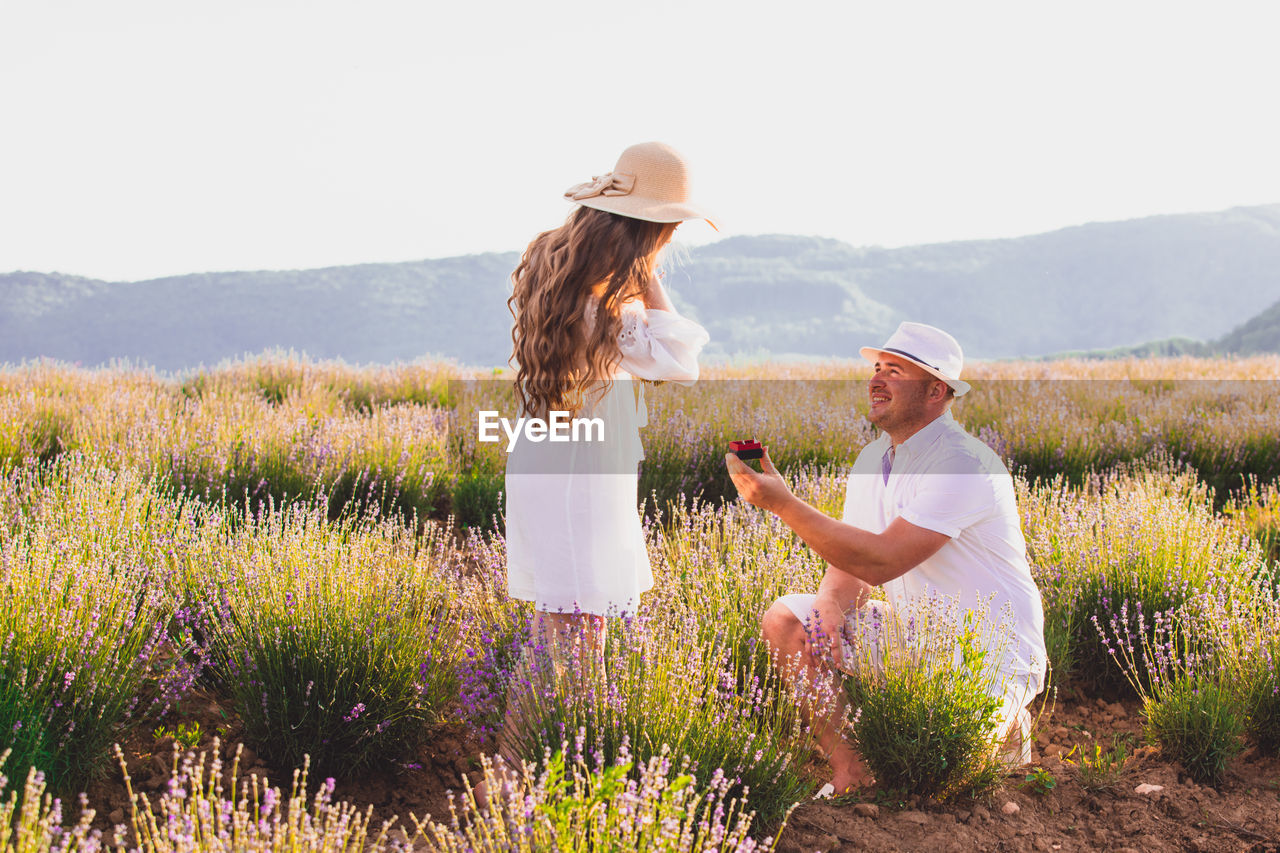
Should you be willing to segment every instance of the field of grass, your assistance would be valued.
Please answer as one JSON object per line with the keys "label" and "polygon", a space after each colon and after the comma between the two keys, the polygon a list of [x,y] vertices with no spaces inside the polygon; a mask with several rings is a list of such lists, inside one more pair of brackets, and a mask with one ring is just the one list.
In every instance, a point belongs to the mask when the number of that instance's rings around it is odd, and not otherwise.
{"label": "field of grass", "polygon": [[[92,833],[89,823],[54,832],[64,817],[41,794],[73,795],[112,770],[112,742],[179,723],[172,709],[193,690],[233,708],[249,748],[278,770],[308,765],[321,777],[408,761],[440,725],[466,724],[490,743],[511,695],[520,703],[518,746],[530,770],[482,820],[436,815],[409,831],[433,849],[695,849],[767,849],[791,806],[817,789],[812,738],[796,708],[830,695],[795,696],[775,678],[757,638],[760,614],[777,595],[814,588],[823,564],[777,520],[736,501],[722,466],[728,440],[757,435],[802,496],[838,515],[846,468],[875,431],[865,419],[864,367],[768,365],[711,369],[697,387],[652,386],[640,494],[657,585],[637,612],[614,621],[604,657],[549,664],[525,652],[529,609],[506,597],[501,512],[503,448],[475,442],[473,410],[506,399],[501,378],[437,364],[364,369],[277,355],[176,378],[123,368],[92,371],[45,363],[0,371],[0,749],[0,850],[14,837],[43,850]],[[1139,696],[1151,739],[1195,776],[1215,780],[1245,742],[1275,753],[1280,725],[1274,620],[1280,609],[1276,569],[1280,536],[1280,358],[979,364],[955,416],[1002,454],[1014,471],[1033,570],[1044,594],[1052,679]],[[168,850],[165,825],[181,824],[185,849],[214,849],[203,838],[236,838],[236,849],[269,849],[292,831],[317,849],[397,843],[320,790],[223,789],[223,769],[182,764],[166,794],[129,817],[135,844]],[[940,680],[845,685],[868,711],[852,725],[896,726],[921,691],[981,691],[979,669],[941,673]],[[973,781],[906,769],[916,792],[947,798]],[[963,737],[985,737],[981,701],[956,706],[974,714]]]}

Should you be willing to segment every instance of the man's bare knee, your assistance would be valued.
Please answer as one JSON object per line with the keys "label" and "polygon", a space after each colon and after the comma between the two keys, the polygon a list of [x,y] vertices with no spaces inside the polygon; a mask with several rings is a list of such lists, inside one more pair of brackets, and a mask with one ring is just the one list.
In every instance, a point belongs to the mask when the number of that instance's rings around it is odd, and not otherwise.
{"label": "man's bare knee", "polygon": [[793,654],[804,649],[806,636],[803,624],[790,609],[780,602],[775,601],[767,610],[762,619],[762,635],[777,652],[786,655]]}

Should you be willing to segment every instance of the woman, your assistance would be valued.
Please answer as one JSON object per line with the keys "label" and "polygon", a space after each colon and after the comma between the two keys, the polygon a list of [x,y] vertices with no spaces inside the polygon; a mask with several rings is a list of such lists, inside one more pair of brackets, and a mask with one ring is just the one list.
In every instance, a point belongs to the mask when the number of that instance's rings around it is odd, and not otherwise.
{"label": "woman", "polygon": [[604,636],[604,615],[636,611],[640,596],[653,582],[637,509],[637,466],[643,455],[638,429],[647,422],[640,380],[692,382],[698,378],[697,356],[709,337],[702,327],[676,313],[655,271],[659,255],[682,220],[708,217],[688,202],[688,171],[682,156],[662,143],[645,143],[625,149],[612,172],[569,189],[564,196],[578,205],[563,226],[535,237],[513,274],[514,360],[517,365],[516,389],[523,415],[547,419],[551,412],[568,412],[577,418],[599,418],[604,422],[603,441],[540,442],[518,441],[507,460],[506,515],[509,593],[515,598],[535,602],[535,635],[546,641],[571,630],[599,648]]}

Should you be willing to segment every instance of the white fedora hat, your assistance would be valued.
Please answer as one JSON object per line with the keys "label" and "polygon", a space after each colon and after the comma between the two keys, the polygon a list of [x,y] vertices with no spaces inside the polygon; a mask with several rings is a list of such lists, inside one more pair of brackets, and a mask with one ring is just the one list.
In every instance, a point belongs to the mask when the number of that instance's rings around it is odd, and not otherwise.
{"label": "white fedora hat", "polygon": [[907,359],[943,381],[952,388],[956,396],[962,396],[970,390],[970,385],[959,378],[963,364],[963,355],[960,345],[950,334],[933,326],[914,322],[902,322],[884,345],[879,347],[862,347],[860,352],[863,357],[874,364],[881,353],[894,354]]}
{"label": "white fedora hat", "polygon": [[677,222],[693,219],[703,219],[719,230],[710,214],[690,202],[689,169],[683,156],[672,147],[656,141],[632,145],[621,154],[613,171],[596,177],[591,181],[573,186],[564,193],[566,199],[580,205],[652,222]]}

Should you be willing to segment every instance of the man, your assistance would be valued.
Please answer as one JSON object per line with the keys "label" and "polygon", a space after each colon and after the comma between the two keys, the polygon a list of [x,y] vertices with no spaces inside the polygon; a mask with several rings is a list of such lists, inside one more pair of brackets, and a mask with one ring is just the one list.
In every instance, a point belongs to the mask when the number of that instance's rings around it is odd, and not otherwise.
{"label": "man", "polygon": [[[1042,600],[1030,573],[1012,480],[1000,457],[955,422],[949,410],[955,398],[969,392],[969,385],[960,379],[963,357],[959,344],[948,333],[926,324],[904,322],[882,347],[863,347],[860,354],[875,365],[869,384],[870,419],[882,433],[859,453],[848,482],[842,521],[835,520],[793,495],[765,452],[760,474],[730,453],[725,461],[742,499],[778,515],[829,565],[815,595],[787,595],[773,603],[763,618],[762,633],[783,658],[797,657],[812,676],[817,666],[813,633],[819,623],[838,637],[843,624],[865,636],[869,626],[884,626],[884,613],[904,612],[931,593],[951,596],[967,607],[990,600],[990,615],[1011,617],[1013,641],[999,669],[1002,704],[999,736],[1019,731],[1023,761],[1027,756],[1028,703],[1044,687],[1045,659]],[[837,792],[872,781],[858,755],[844,740],[836,718],[812,721],[833,769],[832,785]],[[830,651],[838,667],[851,668],[850,649],[836,641]],[[868,600],[875,586],[883,586],[888,606]]]}

